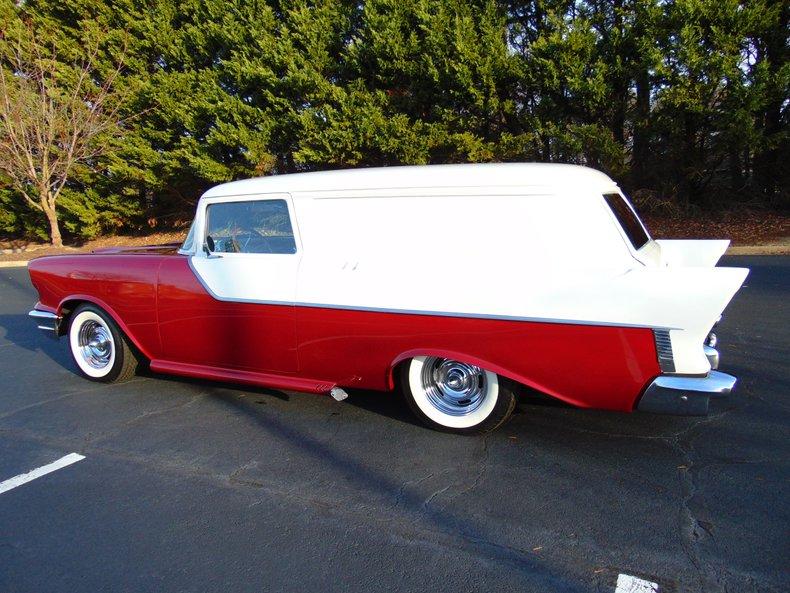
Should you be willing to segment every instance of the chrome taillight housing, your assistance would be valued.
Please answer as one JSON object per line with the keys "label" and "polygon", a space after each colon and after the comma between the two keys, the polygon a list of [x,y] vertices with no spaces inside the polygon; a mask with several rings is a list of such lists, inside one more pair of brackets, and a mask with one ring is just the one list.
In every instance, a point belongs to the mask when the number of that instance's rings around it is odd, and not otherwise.
{"label": "chrome taillight housing", "polygon": [[713,331],[721,320],[723,316],[720,316],[707,336],[704,342],[704,347],[705,353],[711,365],[711,369],[717,369],[719,365],[719,354],[716,348],[718,341],[716,334]]}
{"label": "chrome taillight housing", "polygon": [[704,342],[704,345],[713,348],[715,348],[717,344],[717,338],[716,334],[712,331],[711,331],[706,338]]}
{"label": "chrome taillight housing", "polygon": [[675,365],[669,329],[653,329],[657,354],[660,370],[663,372],[671,373],[675,372]]}

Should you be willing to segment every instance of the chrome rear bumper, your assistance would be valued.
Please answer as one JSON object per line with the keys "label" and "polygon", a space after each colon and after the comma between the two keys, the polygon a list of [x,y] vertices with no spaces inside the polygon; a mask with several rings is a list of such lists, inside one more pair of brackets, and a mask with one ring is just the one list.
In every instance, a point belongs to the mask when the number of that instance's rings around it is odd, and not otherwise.
{"label": "chrome rear bumper", "polygon": [[732,376],[718,371],[713,370],[705,377],[659,376],[646,389],[637,406],[637,410],[652,413],[676,415],[705,415],[708,411],[710,397],[719,397],[731,394],[738,379]]}
{"label": "chrome rear bumper", "polygon": [[59,337],[59,329],[61,318],[52,312],[35,309],[28,313],[29,317],[33,319],[37,326],[43,333],[49,337],[56,339]]}

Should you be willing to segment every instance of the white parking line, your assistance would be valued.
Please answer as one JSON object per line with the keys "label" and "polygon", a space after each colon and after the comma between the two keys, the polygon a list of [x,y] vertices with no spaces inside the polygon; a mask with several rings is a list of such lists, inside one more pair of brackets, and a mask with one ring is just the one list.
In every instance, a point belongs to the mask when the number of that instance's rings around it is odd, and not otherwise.
{"label": "white parking line", "polygon": [[659,591],[658,584],[631,576],[623,574],[619,574],[616,586],[615,593],[656,593]]}
{"label": "white parking line", "polygon": [[71,453],[51,463],[33,470],[27,473],[13,477],[0,483],[0,494],[1,494],[35,479],[77,462],[86,458],[78,453]]}

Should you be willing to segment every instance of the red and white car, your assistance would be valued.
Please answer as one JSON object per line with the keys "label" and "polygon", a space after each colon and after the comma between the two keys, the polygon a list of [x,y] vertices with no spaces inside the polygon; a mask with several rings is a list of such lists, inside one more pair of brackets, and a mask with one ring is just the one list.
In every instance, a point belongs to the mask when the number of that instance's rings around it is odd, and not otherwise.
{"label": "red and white car", "polygon": [[606,175],[584,167],[546,164],[490,164],[379,168],[276,176],[226,183],[202,195],[190,233],[182,246],[100,250],[91,254],[44,257],[30,262],[30,276],[41,298],[29,315],[52,336],[67,336],[74,361],[88,379],[107,382],[127,379],[142,361],[154,371],[346,397],[344,387],[389,391],[400,385],[416,415],[433,427],[460,432],[480,432],[498,427],[513,411],[517,386],[522,384],[577,407],[682,414],[705,414],[711,396],[730,393],[736,379],[719,371],[713,327],[748,273],[746,269],[714,267],[729,241],[653,241],[619,187]]}

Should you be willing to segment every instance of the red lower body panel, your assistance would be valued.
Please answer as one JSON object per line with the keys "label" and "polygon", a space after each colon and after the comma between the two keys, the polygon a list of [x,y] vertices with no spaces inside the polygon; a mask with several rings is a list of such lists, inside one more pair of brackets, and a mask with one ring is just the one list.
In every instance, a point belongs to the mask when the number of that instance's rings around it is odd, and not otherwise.
{"label": "red lower body panel", "polygon": [[[171,373],[265,385],[285,389],[326,392],[334,385],[386,390],[393,387],[392,370],[398,362],[419,354],[449,357],[475,364],[580,407],[630,411],[644,387],[660,373],[651,329],[425,315],[305,306],[223,302],[208,294],[189,267],[187,257],[159,255],[106,255],[48,258],[31,263],[31,274],[44,306],[60,311],[63,303],[77,294],[107,309],[133,341],[153,361],[152,368]],[[74,271],[89,267],[91,274]]]}

